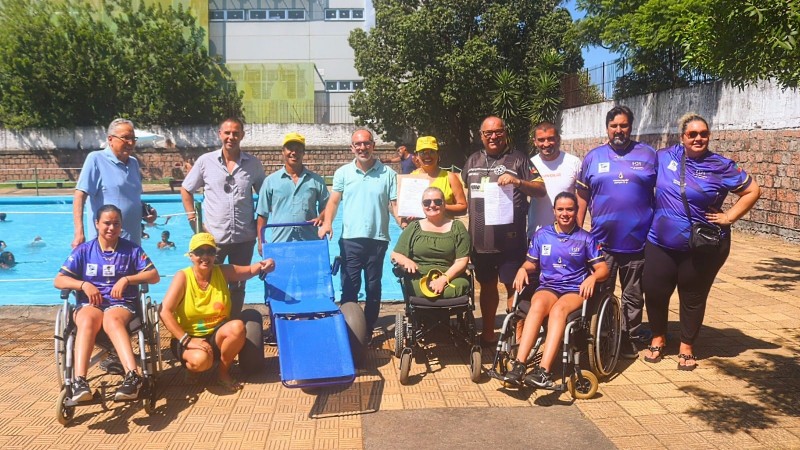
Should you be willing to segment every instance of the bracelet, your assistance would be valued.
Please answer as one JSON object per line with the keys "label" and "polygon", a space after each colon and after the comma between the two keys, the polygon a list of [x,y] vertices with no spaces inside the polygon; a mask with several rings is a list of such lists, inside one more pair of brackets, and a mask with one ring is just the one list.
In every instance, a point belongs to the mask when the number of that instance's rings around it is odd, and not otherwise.
{"label": "bracelet", "polygon": [[179,341],[181,347],[184,348],[185,348],[191,338],[189,334],[187,333],[185,333],[181,338]]}
{"label": "bracelet", "polygon": [[87,281],[82,281],[82,282],[79,288],[79,291],[83,291],[83,286],[86,282]]}

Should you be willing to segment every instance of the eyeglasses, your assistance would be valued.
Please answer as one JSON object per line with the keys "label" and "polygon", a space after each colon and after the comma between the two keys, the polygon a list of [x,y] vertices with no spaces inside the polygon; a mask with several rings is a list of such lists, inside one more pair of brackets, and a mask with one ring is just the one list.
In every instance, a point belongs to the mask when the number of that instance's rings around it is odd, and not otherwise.
{"label": "eyeglasses", "polygon": [[494,136],[501,137],[506,134],[506,130],[502,129],[497,129],[499,130],[485,130],[487,131],[481,130],[480,133],[486,138],[490,138]]}
{"label": "eyeglasses", "polygon": [[351,146],[355,148],[364,147],[370,147],[375,143],[372,141],[362,141],[358,142],[352,142]]}
{"label": "eyeglasses", "polygon": [[230,193],[231,193],[235,184],[235,179],[233,175],[229,175],[227,176],[226,177],[226,183],[224,186],[224,192],[229,194]]}
{"label": "eyeglasses", "polygon": [[129,143],[135,143],[139,140],[138,139],[137,137],[123,137],[115,135],[112,134],[111,137],[114,137],[122,141]]}
{"label": "eyeglasses", "polygon": [[691,139],[694,139],[698,137],[698,136],[705,139],[709,137],[711,132],[707,131],[701,131],[699,132],[695,131],[691,131],[686,133],[685,132],[685,136]]}
{"label": "eyeglasses", "polygon": [[206,249],[196,249],[191,252],[197,257],[205,257],[209,256],[212,257],[216,256],[217,252],[217,250],[213,248],[210,248]]}
{"label": "eyeglasses", "polygon": [[438,199],[423,199],[422,203],[424,207],[430,207],[432,203],[437,206],[440,207],[444,204],[444,200],[440,198],[436,198]]}

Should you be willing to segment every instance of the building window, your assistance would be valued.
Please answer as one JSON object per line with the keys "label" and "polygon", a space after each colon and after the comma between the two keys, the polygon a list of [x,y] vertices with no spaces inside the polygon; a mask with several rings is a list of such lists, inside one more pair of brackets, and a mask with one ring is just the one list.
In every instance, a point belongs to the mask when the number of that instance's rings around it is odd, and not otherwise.
{"label": "building window", "polygon": [[302,10],[288,10],[288,20],[305,20],[305,10],[300,9]]}
{"label": "building window", "polygon": [[229,10],[227,11],[226,12],[226,20],[231,21],[243,21],[245,18],[244,10]]}
{"label": "building window", "polygon": [[331,92],[353,92],[357,89],[363,89],[363,81],[349,80],[340,80],[338,81],[325,81],[326,91]]}
{"label": "building window", "polygon": [[270,10],[269,13],[269,20],[286,20],[286,11],[284,10]]}
{"label": "building window", "polygon": [[209,17],[210,21],[224,21],[225,17],[225,11],[216,10],[213,10],[209,11]]}
{"label": "building window", "polygon": [[325,9],[325,21],[334,21],[338,20],[343,21],[363,21],[363,9]]}
{"label": "building window", "polygon": [[249,20],[266,20],[267,16],[267,11],[265,10],[250,10],[249,13]]}

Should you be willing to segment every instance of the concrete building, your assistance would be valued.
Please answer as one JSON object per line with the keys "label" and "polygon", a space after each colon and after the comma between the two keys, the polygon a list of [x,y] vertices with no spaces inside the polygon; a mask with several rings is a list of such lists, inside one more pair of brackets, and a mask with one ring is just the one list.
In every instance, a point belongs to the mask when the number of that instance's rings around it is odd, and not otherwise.
{"label": "concrete building", "polygon": [[253,123],[349,123],[353,121],[349,113],[348,100],[351,94],[363,84],[354,67],[354,53],[348,42],[349,33],[356,28],[369,29],[374,23],[374,10],[370,0],[209,0],[208,7],[209,50],[211,54],[219,56],[231,72],[239,89],[245,92],[244,104],[247,121]]}

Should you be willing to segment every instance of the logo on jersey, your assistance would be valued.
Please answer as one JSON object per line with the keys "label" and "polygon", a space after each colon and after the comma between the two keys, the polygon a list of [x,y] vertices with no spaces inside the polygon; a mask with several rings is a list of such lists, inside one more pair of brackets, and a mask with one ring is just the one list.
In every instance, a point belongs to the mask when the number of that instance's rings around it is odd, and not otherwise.
{"label": "logo on jersey", "polygon": [[671,160],[667,168],[672,171],[677,171],[678,165],[676,161],[675,160]]}
{"label": "logo on jersey", "polygon": [[598,173],[608,173],[610,170],[610,163],[608,162],[603,162],[598,164]]}
{"label": "logo on jersey", "polygon": [[493,169],[493,173],[498,176],[500,176],[506,173],[507,169],[504,165],[498,165]]}
{"label": "logo on jersey", "polygon": [[547,256],[551,255],[551,245],[549,244],[543,244],[542,247],[542,254],[543,256]]}
{"label": "logo on jersey", "polygon": [[695,170],[694,175],[695,178],[702,179],[707,179],[708,177],[708,173],[705,171],[699,170]]}
{"label": "logo on jersey", "polygon": [[570,255],[573,256],[580,256],[581,252],[581,247],[579,246],[572,246],[570,250]]}
{"label": "logo on jersey", "polygon": [[86,276],[91,277],[96,277],[98,273],[98,265],[93,263],[88,263],[86,266]]}
{"label": "logo on jersey", "polygon": [[614,184],[620,185],[623,184],[627,184],[629,183],[629,179],[625,178],[622,172],[619,172],[617,179],[614,180]]}
{"label": "logo on jersey", "polygon": [[631,169],[634,170],[643,170],[644,168],[644,162],[640,161],[631,161]]}

